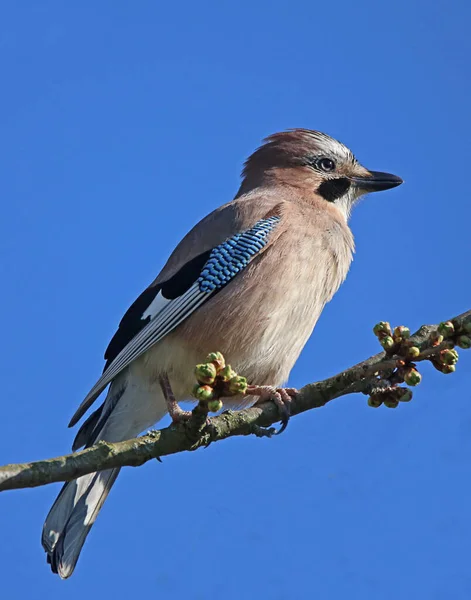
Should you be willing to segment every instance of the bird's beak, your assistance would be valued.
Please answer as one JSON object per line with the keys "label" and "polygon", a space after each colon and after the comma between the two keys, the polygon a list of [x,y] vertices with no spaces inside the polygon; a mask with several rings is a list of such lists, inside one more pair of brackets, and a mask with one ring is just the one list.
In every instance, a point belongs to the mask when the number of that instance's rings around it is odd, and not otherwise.
{"label": "bird's beak", "polygon": [[358,177],[350,177],[350,179],[358,188],[367,193],[386,190],[396,187],[403,183],[403,180],[399,177],[388,173],[373,171],[369,171],[369,175]]}

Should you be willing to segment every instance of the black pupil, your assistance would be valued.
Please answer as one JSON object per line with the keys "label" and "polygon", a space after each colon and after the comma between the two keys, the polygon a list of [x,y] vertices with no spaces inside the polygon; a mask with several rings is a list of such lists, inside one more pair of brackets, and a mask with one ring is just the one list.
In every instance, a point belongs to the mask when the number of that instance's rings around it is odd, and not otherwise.
{"label": "black pupil", "polygon": [[335,164],[332,160],[327,158],[324,158],[320,160],[319,164],[322,170],[327,171],[331,171],[335,168]]}

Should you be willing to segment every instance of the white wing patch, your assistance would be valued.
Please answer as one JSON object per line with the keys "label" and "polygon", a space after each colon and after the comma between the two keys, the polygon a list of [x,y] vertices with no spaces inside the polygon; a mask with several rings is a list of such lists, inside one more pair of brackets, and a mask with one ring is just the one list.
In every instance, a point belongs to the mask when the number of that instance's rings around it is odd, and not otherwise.
{"label": "white wing patch", "polygon": [[157,315],[171,300],[167,299],[163,297],[160,291],[146,310],[141,317],[142,321],[149,317],[153,320]]}
{"label": "white wing patch", "polygon": [[[133,361],[140,356],[174,329],[201,305],[206,301],[211,294],[200,290],[198,283],[194,283],[183,295],[173,300],[162,302],[160,311],[153,318],[127,345],[116,357],[87,395],[72,418],[70,424],[75,424],[80,417],[113,379]],[[150,306],[154,305],[154,300]]]}

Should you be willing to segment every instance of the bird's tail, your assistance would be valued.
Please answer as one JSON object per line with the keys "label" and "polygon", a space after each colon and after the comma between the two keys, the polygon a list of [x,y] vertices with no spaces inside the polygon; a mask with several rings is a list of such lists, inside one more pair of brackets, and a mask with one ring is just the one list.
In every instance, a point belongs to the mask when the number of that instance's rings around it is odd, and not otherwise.
{"label": "bird's tail", "polygon": [[116,468],[82,476],[76,480],[65,483],[46,519],[43,529],[42,544],[47,553],[47,558],[53,572],[58,573],[60,577],[64,579],[71,576],[86,538],[120,470]]}
{"label": "bird's tail", "polygon": [[[64,485],[46,519],[42,534],[42,543],[53,572],[58,573],[61,578],[68,578],[73,572],[85,540],[119,473],[119,467],[85,475]],[[73,445],[73,451],[82,446],[89,447],[100,440],[116,442],[132,438],[151,426],[162,418],[167,411],[167,405],[159,384],[143,385],[141,380],[126,372],[112,383],[103,405],[85,421],[78,432]]]}

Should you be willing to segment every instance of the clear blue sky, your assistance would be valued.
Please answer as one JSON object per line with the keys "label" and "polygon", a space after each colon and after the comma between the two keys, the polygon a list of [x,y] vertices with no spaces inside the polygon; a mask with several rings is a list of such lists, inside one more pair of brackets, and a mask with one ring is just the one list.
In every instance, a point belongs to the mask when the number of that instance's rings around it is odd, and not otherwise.
{"label": "clear blue sky", "polygon": [[[471,153],[469,3],[419,0],[387,2],[237,1],[165,3],[154,1],[4,2],[0,12],[0,177],[2,216],[0,220],[2,417],[0,425],[0,463],[40,459],[68,452],[73,436],[66,423],[103,368],[102,354],[124,310],[156,275],[176,243],[198,219],[234,195],[242,162],[266,134],[292,127],[320,129],[348,144],[367,167],[395,172],[406,180],[401,188],[366,198],[357,208],[351,222],[358,248],[347,282],[324,313],[290,380],[295,386],[327,377],[378,351],[371,325],[382,319],[416,328],[425,322],[436,322],[470,308],[471,196],[469,177]],[[234,439],[193,454],[183,454],[123,472],[88,539],[74,576],[64,583],[50,573],[39,542],[43,520],[60,485],[0,495],[2,598],[29,600],[96,597],[123,598],[135,593],[179,600],[245,599],[469,599],[471,595],[471,393],[471,353],[462,352],[456,375],[444,377],[427,365],[413,402],[394,410],[368,408],[364,397],[348,397],[292,420],[285,434],[274,440]]]}

